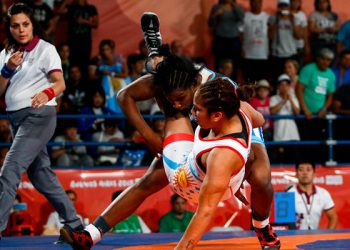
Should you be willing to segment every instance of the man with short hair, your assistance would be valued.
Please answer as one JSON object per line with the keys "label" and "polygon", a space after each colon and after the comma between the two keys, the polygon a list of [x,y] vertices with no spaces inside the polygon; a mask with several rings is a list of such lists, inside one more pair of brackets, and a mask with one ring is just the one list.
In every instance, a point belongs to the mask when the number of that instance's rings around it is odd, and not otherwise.
{"label": "man with short hair", "polygon": [[[327,122],[324,118],[332,104],[333,94],[335,90],[335,75],[329,67],[334,57],[334,53],[329,49],[325,48],[320,50],[316,62],[308,64],[302,68],[299,77],[299,81],[296,87],[296,94],[299,101],[301,110],[307,120],[302,120],[298,121],[299,130],[300,132],[301,140],[325,140],[327,136],[325,132],[327,127]],[[315,161],[322,162],[326,161],[327,149],[325,145],[317,145],[313,147],[308,147],[303,150],[303,159],[315,162]],[[317,116],[318,119],[313,119],[313,116]]]}
{"label": "man with short hair", "polygon": [[290,188],[286,191],[295,193],[296,223],[297,229],[318,229],[321,217],[324,211],[326,215],[328,220],[328,229],[335,229],[338,221],[338,219],[335,208],[334,203],[329,192],[325,189],[320,187],[313,184],[313,180],[315,176],[315,164],[308,162],[301,162],[296,165],[296,176],[298,179],[298,183]]}
{"label": "man with short hair", "polygon": [[160,223],[159,232],[185,232],[187,227],[191,220],[193,216],[193,212],[187,211],[186,204],[187,206],[187,201],[183,198],[177,194],[173,194],[171,197],[171,207],[172,207],[171,211],[166,214],[162,217],[161,216]]}

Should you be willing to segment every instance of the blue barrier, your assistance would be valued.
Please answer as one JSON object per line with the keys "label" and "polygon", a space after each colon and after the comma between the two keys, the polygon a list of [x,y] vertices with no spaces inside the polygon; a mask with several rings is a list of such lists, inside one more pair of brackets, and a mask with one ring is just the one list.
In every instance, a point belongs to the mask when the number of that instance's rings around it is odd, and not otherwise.
{"label": "blue barrier", "polygon": [[[336,165],[337,163],[334,159],[334,154],[333,150],[335,145],[350,145],[350,140],[333,140],[333,121],[339,119],[350,119],[350,115],[339,115],[328,113],[325,118],[328,122],[328,135],[326,140],[298,141],[267,141],[265,142],[267,146],[281,146],[304,145],[324,145],[328,146],[328,160],[325,164],[329,166]],[[48,145],[49,147],[56,146],[115,146],[123,148],[146,148],[146,146],[141,144],[137,144],[132,142],[87,142],[49,142]],[[68,114],[58,114],[57,117],[59,119],[71,119],[92,118],[127,119],[123,114],[115,115],[98,115]],[[266,115],[264,119],[270,119],[274,120],[283,119],[305,119],[305,115]],[[161,115],[142,115],[146,119],[160,119],[165,117]],[[9,147],[12,143],[0,143],[0,147]],[[0,120],[8,117],[5,115],[0,115]],[[316,116],[313,116],[313,119],[320,119]]]}

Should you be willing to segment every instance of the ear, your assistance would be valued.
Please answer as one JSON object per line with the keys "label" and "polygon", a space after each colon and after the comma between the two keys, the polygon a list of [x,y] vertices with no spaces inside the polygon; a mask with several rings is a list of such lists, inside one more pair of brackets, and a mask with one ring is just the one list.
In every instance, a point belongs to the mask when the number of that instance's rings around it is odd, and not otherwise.
{"label": "ear", "polygon": [[223,117],[223,113],[221,112],[213,112],[211,115],[211,119],[215,122],[219,122],[222,118]]}

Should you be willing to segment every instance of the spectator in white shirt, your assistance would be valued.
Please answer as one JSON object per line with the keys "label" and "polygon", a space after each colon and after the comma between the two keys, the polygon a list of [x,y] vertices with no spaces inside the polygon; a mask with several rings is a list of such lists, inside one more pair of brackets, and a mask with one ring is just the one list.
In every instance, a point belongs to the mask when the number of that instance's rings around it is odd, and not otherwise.
{"label": "spectator in white shirt", "polygon": [[286,191],[295,193],[296,219],[296,227],[299,229],[309,230],[312,229],[318,229],[321,217],[324,211],[326,215],[328,220],[328,229],[335,229],[337,225],[338,219],[334,203],[329,192],[325,189],[317,186],[313,184],[313,180],[315,176],[315,164],[308,162],[303,162],[296,165],[296,176],[299,182],[291,187]]}

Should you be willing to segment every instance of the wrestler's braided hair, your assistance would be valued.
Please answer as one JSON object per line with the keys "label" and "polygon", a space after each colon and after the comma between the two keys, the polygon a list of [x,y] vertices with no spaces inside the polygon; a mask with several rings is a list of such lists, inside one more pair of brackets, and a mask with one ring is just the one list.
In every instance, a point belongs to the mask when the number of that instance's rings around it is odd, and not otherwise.
{"label": "wrestler's braided hair", "polygon": [[155,84],[158,85],[164,94],[168,94],[177,89],[186,89],[197,84],[197,76],[200,69],[196,69],[192,61],[184,57],[178,56],[170,53],[168,45],[163,45],[160,49],[160,54],[164,56],[164,60],[157,65],[156,70],[154,77]]}
{"label": "wrestler's braided hair", "polygon": [[240,100],[238,96],[234,86],[230,81],[220,78],[215,79],[207,82],[200,85],[197,91],[196,96],[199,100],[200,104],[206,108],[209,114],[216,112],[223,112],[226,117],[230,118],[236,114],[237,114],[240,107]]}

